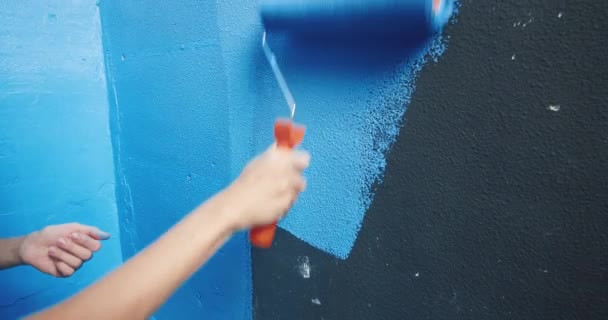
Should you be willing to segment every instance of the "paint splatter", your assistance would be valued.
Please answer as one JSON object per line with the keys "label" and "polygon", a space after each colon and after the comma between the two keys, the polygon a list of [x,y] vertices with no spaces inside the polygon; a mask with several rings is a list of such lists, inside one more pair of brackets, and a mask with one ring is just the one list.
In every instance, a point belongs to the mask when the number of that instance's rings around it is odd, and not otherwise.
{"label": "paint splatter", "polygon": [[319,299],[318,298],[315,298],[311,299],[311,302],[316,305],[321,305],[321,303]]}
{"label": "paint splatter", "polygon": [[299,257],[298,260],[299,265],[298,266],[298,270],[301,276],[305,279],[309,279],[310,277],[310,265],[309,258],[306,256],[302,257]]}
{"label": "paint splatter", "polygon": [[556,112],[560,111],[561,107],[560,105],[549,105],[548,109],[551,111]]}

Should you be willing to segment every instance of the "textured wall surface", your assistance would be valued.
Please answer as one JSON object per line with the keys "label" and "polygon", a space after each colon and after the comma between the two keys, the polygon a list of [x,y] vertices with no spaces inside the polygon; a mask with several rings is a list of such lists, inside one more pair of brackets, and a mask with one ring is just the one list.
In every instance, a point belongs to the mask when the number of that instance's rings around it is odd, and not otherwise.
{"label": "textured wall surface", "polygon": [[[420,36],[421,30],[431,12],[431,1],[421,0],[403,1],[396,5],[394,0],[357,1],[370,11],[390,7],[393,12],[399,12],[399,22],[388,21],[390,14],[381,15],[382,30],[409,30],[394,41],[378,41],[373,32],[355,21],[359,28],[355,27],[337,37],[334,30],[345,21],[336,16],[337,24],[322,24],[312,19],[295,30],[313,32],[303,37],[270,31],[269,40],[297,103],[296,120],[308,126],[303,146],[313,154],[314,161],[307,173],[309,184],[292,213],[279,225],[305,242],[342,259],[347,258],[357,237],[361,224],[373,197],[371,190],[374,183],[382,179],[386,163],[385,153],[394,141],[413,90],[416,77],[425,64],[441,55],[446,47],[441,35],[429,38]],[[250,133],[258,142],[256,150],[264,146],[270,134],[268,129],[277,115],[287,115],[287,106],[281,99],[277,86],[272,82],[260,88],[256,94],[262,98],[252,118],[240,117],[242,127],[249,123],[257,124]],[[346,21],[353,22],[356,11],[350,1],[337,1],[333,2],[312,1],[306,9],[321,17],[326,7],[336,11],[338,17],[345,9],[351,16]],[[439,20],[446,22],[453,11],[452,1],[446,1]],[[379,23],[368,16],[370,24]],[[294,0],[291,5],[306,3]],[[268,70],[266,63],[261,65],[262,70]],[[250,113],[245,109],[240,114]]]}
{"label": "textured wall surface", "polygon": [[[226,80],[232,75],[224,65],[222,40],[219,24],[224,8],[214,2],[191,0],[177,1],[100,1],[107,69],[118,186],[117,194],[124,257],[128,258],[154,240],[198,204],[228,184],[231,177],[231,164],[229,114],[230,102]],[[245,234],[238,234],[203,268],[192,277],[157,313],[157,319],[190,319],[201,317],[212,319],[251,319],[251,267],[250,250]]]}
{"label": "textured wall surface", "polygon": [[[302,146],[313,154],[313,162],[306,174],[309,182],[306,193],[302,194],[298,203],[280,226],[307,243],[342,259],[347,258],[357,237],[361,224],[373,197],[371,190],[374,182],[382,179],[386,163],[385,153],[390,147],[398,133],[401,120],[414,88],[416,76],[426,63],[439,57],[446,47],[440,36],[430,39],[383,43],[376,43],[370,39],[361,38],[352,44],[306,41],[269,33],[269,42],[276,55],[297,103],[296,120],[307,126],[307,132]],[[255,140],[255,150],[260,150],[270,142],[272,124],[277,116],[288,116],[288,109],[273,78],[269,75],[255,94],[259,98],[254,114],[245,109],[238,114],[236,128],[246,128],[247,123],[252,123],[251,134]],[[268,62],[258,63],[258,67],[265,73],[269,71]],[[251,108],[250,104],[242,104],[246,108]]]}
{"label": "textured wall surface", "polygon": [[103,249],[73,276],[67,279],[58,279],[42,274],[30,267],[21,267],[0,272],[0,319],[14,319],[20,315],[38,310],[76,292],[121,262],[117,217],[114,192],[114,171],[108,119],[108,108],[98,8],[93,1],[32,1],[0,1],[0,237],[23,235],[48,225],[75,221],[98,226],[112,233],[112,238],[103,243]]}
{"label": "textured wall surface", "polygon": [[[123,253],[128,257],[148,244],[197,204],[220,189],[236,176],[249,159],[272,143],[273,123],[277,117],[288,116],[288,110],[261,49],[262,30],[256,1],[231,0],[227,1],[185,1],[177,3],[162,1],[137,1],[126,3],[101,1],[104,42],[107,61],[118,186],[118,204],[121,226]],[[309,128],[304,144],[318,160],[308,172],[310,184],[307,192],[281,226],[310,244],[340,258],[346,258],[349,254],[372,196],[370,191],[373,181],[381,178],[385,164],[384,153],[394,140],[402,116],[413,89],[413,80],[424,64],[442,53],[445,45],[440,38],[396,44],[372,44],[366,41],[350,47],[306,45],[290,41],[279,34],[269,33],[269,42],[277,57],[298,104],[297,120]],[[249,315],[251,300],[251,270],[249,245],[244,234],[239,234],[202,270],[194,276],[158,314],[159,318],[187,317],[198,313],[220,318],[232,319]]]}
{"label": "textured wall surface", "polygon": [[319,251],[283,231],[278,233],[275,249],[253,252],[255,320],[288,319],[608,319],[608,183],[608,66],[605,62],[605,41],[608,37],[608,4],[604,1],[484,1],[462,0],[457,23],[448,27],[449,48],[436,64],[430,64],[422,70],[398,138],[389,154],[384,183],[380,184],[349,259],[343,261]]}
{"label": "textured wall surface", "polygon": [[[315,159],[308,173],[309,189],[282,225],[272,250],[253,250],[253,286],[250,248],[244,234],[236,235],[206,266],[191,278],[156,315],[157,319],[250,319],[284,319],[606,319],[608,298],[607,218],[608,130],[606,66],[602,48],[608,32],[606,3],[587,0],[569,3],[535,0],[479,1],[463,0],[457,24],[449,26],[444,37],[402,46],[355,48],[320,47],[269,34],[270,41],[298,104],[296,119],[309,127],[304,144]],[[117,219],[118,215],[123,258],[130,258],[200,202],[230,182],[249,158],[272,142],[272,121],[289,113],[261,50],[261,32],[255,1],[100,1],[108,89],[106,93],[98,8],[93,1],[24,1],[0,6],[0,236],[18,235],[49,224],[74,220],[97,225],[115,234],[99,255],[70,279],[53,279],[25,267],[0,273],[0,317],[9,319],[65,298],[120,262]],[[114,155],[113,167],[108,124],[108,103]]]}

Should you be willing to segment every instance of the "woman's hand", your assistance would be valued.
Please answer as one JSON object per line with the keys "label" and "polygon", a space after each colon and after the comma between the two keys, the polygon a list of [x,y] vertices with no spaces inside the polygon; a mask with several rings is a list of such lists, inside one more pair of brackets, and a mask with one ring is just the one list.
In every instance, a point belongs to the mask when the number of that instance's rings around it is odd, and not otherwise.
{"label": "woman's hand", "polygon": [[301,151],[278,148],[274,145],[249,163],[238,178],[225,192],[226,198],[233,202],[237,202],[240,209],[232,212],[236,229],[241,230],[272,223],[283,217],[296,200],[298,196],[306,187],[306,183],[302,173],[309,165],[310,157],[308,153]]}
{"label": "woman's hand", "polygon": [[98,251],[101,247],[101,240],[109,239],[109,235],[95,227],[73,223],[66,224],[49,226],[39,231],[30,234],[23,238],[19,250],[19,254],[20,258],[24,264],[28,264],[42,272],[58,277],[69,277],[82,266],[82,264],[92,258],[94,252]]}

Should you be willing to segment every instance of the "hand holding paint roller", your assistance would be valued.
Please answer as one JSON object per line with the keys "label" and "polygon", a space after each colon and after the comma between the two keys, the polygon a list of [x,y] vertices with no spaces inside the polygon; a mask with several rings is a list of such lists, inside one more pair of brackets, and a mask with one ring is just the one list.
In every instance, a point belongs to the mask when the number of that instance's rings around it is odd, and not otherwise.
{"label": "hand holding paint roller", "polygon": [[[293,123],[293,119],[295,115],[295,102],[283,76],[279,68],[274,55],[267,44],[266,37],[265,31],[262,38],[262,47],[279,85],[290,109],[290,120],[276,120],[274,128],[274,135],[276,142],[278,148],[292,149],[301,143],[304,137],[305,131],[305,127]],[[253,228],[250,232],[249,236],[251,244],[256,247],[263,248],[269,248],[272,244],[277,226],[277,221],[272,224]]]}
{"label": "hand holding paint roller", "polygon": [[[291,149],[303,140],[305,129],[301,126],[292,124],[290,121],[284,120],[278,120],[275,124],[274,133],[278,148],[282,148]],[[249,236],[251,244],[256,247],[263,248],[269,248],[272,244],[277,226],[277,221],[272,224],[253,228],[250,232]]]}

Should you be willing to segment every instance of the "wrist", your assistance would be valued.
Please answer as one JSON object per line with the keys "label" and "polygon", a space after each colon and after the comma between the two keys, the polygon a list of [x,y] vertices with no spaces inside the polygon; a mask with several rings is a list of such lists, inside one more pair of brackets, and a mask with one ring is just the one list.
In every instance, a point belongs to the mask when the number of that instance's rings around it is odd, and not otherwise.
{"label": "wrist", "polygon": [[19,265],[29,265],[29,263],[26,258],[25,255],[27,243],[27,239],[34,233],[31,233],[31,234],[24,236],[19,237],[15,239],[16,243],[15,247],[16,253],[16,258],[18,262]]}
{"label": "wrist", "polygon": [[19,266],[25,264],[22,253],[22,249],[25,238],[25,236],[21,236],[23,237],[18,237],[2,240],[0,258],[0,269],[9,268]]}
{"label": "wrist", "polygon": [[243,229],[242,222],[240,218],[245,209],[239,200],[238,192],[232,185],[214,196],[205,203],[202,207],[210,210],[199,210],[202,212],[210,212],[215,220],[221,227],[223,229],[230,233],[234,233]]}

